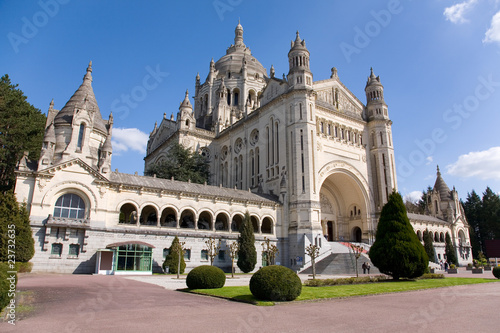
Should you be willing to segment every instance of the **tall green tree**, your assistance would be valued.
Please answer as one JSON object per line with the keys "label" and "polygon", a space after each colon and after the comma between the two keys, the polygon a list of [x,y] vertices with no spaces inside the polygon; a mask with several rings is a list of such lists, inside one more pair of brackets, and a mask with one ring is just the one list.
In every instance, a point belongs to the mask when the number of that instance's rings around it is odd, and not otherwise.
{"label": "tall green tree", "polygon": [[[169,268],[169,274],[180,274],[184,273],[186,265],[184,258],[184,254],[179,240],[176,235],[170,247],[168,255],[167,255],[163,264],[163,269]],[[179,252],[181,252],[180,255],[180,271],[178,271],[179,265]]]}
{"label": "tall green tree", "polygon": [[458,265],[458,262],[456,253],[455,248],[452,243],[451,240],[450,234],[448,233],[446,233],[445,240],[445,252],[448,263],[451,264]]}
{"label": "tall green tree", "polygon": [[376,239],[369,252],[369,255],[372,262],[382,273],[392,276],[395,281],[401,278],[414,278],[422,275],[425,271],[428,265],[428,257],[423,246],[420,242],[409,221],[407,214],[401,195],[394,191],[389,197],[388,201],[383,207],[377,228],[376,235]]}
{"label": "tall green tree", "polygon": [[4,75],[0,80],[0,191],[5,192],[13,188],[15,183],[15,178],[14,171],[17,164],[23,155],[27,150],[31,159],[37,160],[41,150],[46,119],[45,115],[41,113],[39,109],[27,102],[27,98],[21,90],[17,88],[18,84],[12,84],[8,75]]}
{"label": "tall green tree", "polygon": [[473,189],[472,192],[467,194],[466,201],[462,203],[469,227],[469,231],[471,240],[472,251],[473,257],[477,258],[479,253],[484,250],[481,231],[484,229],[484,224],[482,220],[481,214],[482,208],[482,203],[481,199],[477,193]]}
{"label": "tall green tree", "polygon": [[254,231],[250,216],[247,210],[240,228],[240,234],[238,238],[238,242],[239,246],[237,266],[245,273],[251,272],[254,269],[257,262],[257,254],[255,246],[255,240]]}
{"label": "tall green tree", "polygon": [[434,262],[436,257],[435,253],[435,249],[433,243],[433,238],[430,232],[426,229],[423,234],[424,247],[426,252],[429,259],[429,261],[433,261]]}
{"label": "tall green tree", "polygon": [[[500,196],[493,192],[489,186],[483,193],[482,202],[482,211],[481,213],[484,224],[485,231],[482,232],[484,240],[500,239]],[[487,252],[483,251],[487,256],[488,256]]]}
{"label": "tall green tree", "polygon": [[15,253],[15,262],[27,262],[34,256],[34,242],[30,225],[29,215],[24,204],[19,204],[16,199],[15,194],[11,191],[4,193],[0,193],[0,261],[7,261],[14,258],[8,256]]}
{"label": "tall green tree", "polygon": [[180,144],[175,143],[168,152],[166,158],[160,163],[152,165],[145,171],[145,175],[150,176],[156,175],[159,178],[169,179],[173,177],[175,180],[186,181],[202,184],[205,182],[209,183],[210,170],[206,158],[197,152],[193,152]]}
{"label": "tall green tree", "polygon": [[487,187],[481,199],[474,191],[468,195],[466,200],[463,204],[465,214],[471,230],[471,242],[473,252],[473,256],[477,258],[480,252],[485,253],[487,257],[488,254],[486,250],[485,241],[500,238],[500,196],[492,191],[490,187]]}

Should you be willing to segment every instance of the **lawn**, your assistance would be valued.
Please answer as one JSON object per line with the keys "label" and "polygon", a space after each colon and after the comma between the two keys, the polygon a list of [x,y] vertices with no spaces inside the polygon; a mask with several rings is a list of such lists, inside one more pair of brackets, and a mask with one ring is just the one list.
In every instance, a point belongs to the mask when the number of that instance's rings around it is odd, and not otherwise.
{"label": "lawn", "polygon": [[[333,298],[339,298],[357,296],[372,295],[388,293],[418,290],[433,288],[450,287],[452,286],[496,282],[500,280],[492,279],[468,278],[447,278],[443,279],[431,279],[411,281],[391,281],[351,285],[342,285],[323,287],[311,287],[303,286],[301,295],[294,301],[304,301]],[[255,299],[251,293],[248,286],[230,286],[217,289],[208,289],[186,290],[190,292],[224,298],[237,301],[241,301],[264,306],[273,305],[275,302],[266,302]]]}

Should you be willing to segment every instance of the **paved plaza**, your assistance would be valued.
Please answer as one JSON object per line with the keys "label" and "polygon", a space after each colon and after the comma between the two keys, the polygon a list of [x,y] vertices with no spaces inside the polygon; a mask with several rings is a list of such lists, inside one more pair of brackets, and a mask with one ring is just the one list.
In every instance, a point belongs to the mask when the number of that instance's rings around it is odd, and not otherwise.
{"label": "paved plaza", "polygon": [[[22,291],[30,291],[28,298],[34,310],[24,314],[14,327],[5,322],[0,323],[1,332],[180,332],[386,332],[440,332],[444,330],[458,332],[498,332],[498,327],[495,322],[500,294],[500,283],[461,286],[381,295],[307,302],[288,303],[271,307],[263,307],[169,290],[184,286],[182,282],[166,276],[132,277],[52,274],[22,274],[17,288]],[[233,280],[228,280],[228,284],[248,284],[248,276]],[[459,276],[474,276],[469,272],[461,271]],[[477,277],[492,277],[490,271]]]}

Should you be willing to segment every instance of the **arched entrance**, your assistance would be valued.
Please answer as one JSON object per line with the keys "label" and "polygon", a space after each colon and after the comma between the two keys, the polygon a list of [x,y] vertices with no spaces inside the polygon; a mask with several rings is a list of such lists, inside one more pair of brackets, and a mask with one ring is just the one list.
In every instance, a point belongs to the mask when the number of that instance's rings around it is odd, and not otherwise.
{"label": "arched entrance", "polygon": [[[363,235],[368,235],[371,227],[371,222],[370,218],[371,212],[371,206],[365,185],[366,184],[361,177],[355,170],[351,172],[345,168],[335,168],[335,163],[333,162],[329,164],[332,166],[322,184],[320,190],[321,221],[324,235],[329,241],[349,241],[353,240],[358,242],[369,241],[367,236],[363,240]],[[337,162],[344,166],[344,162]]]}

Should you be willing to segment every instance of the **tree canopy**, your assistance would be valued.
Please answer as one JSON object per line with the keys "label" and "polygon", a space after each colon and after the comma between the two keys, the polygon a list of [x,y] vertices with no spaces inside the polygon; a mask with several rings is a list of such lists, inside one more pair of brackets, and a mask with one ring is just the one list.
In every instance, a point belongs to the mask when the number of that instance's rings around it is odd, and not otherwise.
{"label": "tree canopy", "polygon": [[463,204],[465,214],[470,227],[470,233],[473,256],[477,258],[480,252],[484,253],[488,256],[486,249],[485,240],[500,239],[500,196],[492,191],[488,186],[483,193],[482,199],[474,190],[472,192],[467,194],[466,200]]}
{"label": "tree canopy", "polygon": [[370,249],[369,254],[372,263],[383,273],[392,276],[396,281],[400,278],[414,278],[422,275],[428,267],[428,257],[423,246],[422,246],[409,221],[401,195],[394,191],[389,197],[388,202],[383,207],[377,228],[376,235],[376,240]]}
{"label": "tree canopy", "polygon": [[156,175],[159,178],[169,179],[173,177],[175,180],[186,181],[202,184],[205,182],[209,183],[209,178],[210,174],[209,167],[205,157],[198,153],[186,148],[180,144],[175,143],[168,152],[166,158],[160,163],[152,165],[145,171],[145,175],[150,176]]}
{"label": "tree canopy", "polygon": [[17,88],[18,84],[12,84],[8,75],[4,75],[0,80],[0,191],[5,192],[13,188],[15,183],[15,178],[14,171],[17,164],[22,157],[25,151],[29,152],[30,159],[37,160],[42,147],[46,117],[39,109],[27,102],[27,98],[21,90]]}

